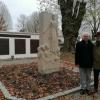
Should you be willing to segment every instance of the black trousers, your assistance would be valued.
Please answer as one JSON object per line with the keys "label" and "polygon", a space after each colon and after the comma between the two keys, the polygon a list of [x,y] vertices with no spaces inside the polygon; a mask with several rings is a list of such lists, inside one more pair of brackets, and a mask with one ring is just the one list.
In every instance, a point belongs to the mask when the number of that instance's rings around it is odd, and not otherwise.
{"label": "black trousers", "polygon": [[94,89],[97,90],[98,90],[99,77],[99,74],[100,70],[95,69],[93,70],[94,72]]}

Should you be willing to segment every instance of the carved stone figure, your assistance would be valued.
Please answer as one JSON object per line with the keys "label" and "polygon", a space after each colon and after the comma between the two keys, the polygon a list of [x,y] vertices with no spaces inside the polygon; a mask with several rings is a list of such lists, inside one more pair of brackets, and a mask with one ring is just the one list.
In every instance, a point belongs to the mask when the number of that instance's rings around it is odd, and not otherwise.
{"label": "carved stone figure", "polygon": [[39,72],[45,74],[45,73],[49,73],[57,71],[61,70],[60,69],[60,53],[59,49],[60,51],[58,44],[58,34],[57,30],[58,26],[57,24],[57,20],[56,18],[58,17],[54,17],[56,16],[52,14],[47,12],[42,12],[40,15],[40,38],[38,52],[39,63],[38,70]]}

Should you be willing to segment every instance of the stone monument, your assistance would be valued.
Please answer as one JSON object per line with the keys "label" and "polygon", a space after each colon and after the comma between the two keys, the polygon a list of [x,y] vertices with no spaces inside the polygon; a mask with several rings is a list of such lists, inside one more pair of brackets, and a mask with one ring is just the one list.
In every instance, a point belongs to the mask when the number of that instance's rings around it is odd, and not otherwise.
{"label": "stone monument", "polygon": [[58,44],[58,31],[57,31],[58,29],[57,16],[47,12],[41,12],[39,16],[40,22],[40,38],[38,52],[38,59],[39,57],[38,66],[38,71],[43,74],[46,74],[58,71],[60,70],[60,50]]}

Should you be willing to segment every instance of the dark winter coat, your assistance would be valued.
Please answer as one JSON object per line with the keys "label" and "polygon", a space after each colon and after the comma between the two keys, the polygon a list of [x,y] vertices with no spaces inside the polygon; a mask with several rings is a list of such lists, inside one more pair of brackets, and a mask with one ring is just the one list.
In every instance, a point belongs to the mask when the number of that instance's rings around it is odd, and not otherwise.
{"label": "dark winter coat", "polygon": [[94,61],[93,68],[99,70],[100,70],[100,41],[98,46],[97,43],[94,47]]}
{"label": "dark winter coat", "polygon": [[87,44],[86,42],[82,40],[83,41],[78,42],[76,45],[75,58],[75,64],[78,65],[80,66],[78,67],[87,68],[92,68],[93,64],[93,45],[91,41],[87,41],[89,42]]}

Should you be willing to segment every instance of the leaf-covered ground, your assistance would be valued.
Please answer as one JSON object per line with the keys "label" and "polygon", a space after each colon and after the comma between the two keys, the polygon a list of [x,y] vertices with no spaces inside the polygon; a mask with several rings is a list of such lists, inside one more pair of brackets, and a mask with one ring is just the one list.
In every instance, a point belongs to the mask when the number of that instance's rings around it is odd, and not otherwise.
{"label": "leaf-covered ground", "polygon": [[1,68],[0,69],[0,81],[2,81],[5,85],[9,91],[12,96],[15,95],[13,96],[25,98],[28,100],[32,100],[38,98],[39,98],[50,95],[56,93],[57,93],[64,90],[68,90],[73,88],[79,86],[79,73],[73,72],[70,70],[63,68],[58,72],[52,73],[53,74],[43,75],[39,74],[37,68],[37,63],[33,63],[35,62],[28,64],[6,65],[5,65]]}
{"label": "leaf-covered ground", "polygon": [[6,100],[2,92],[0,90],[0,100]]}

